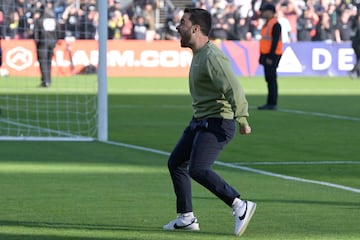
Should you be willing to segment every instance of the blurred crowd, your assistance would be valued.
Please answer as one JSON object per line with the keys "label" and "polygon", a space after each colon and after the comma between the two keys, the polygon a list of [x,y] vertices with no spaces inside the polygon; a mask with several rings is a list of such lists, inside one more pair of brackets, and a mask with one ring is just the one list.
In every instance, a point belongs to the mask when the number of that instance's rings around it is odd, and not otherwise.
{"label": "blurred crowd", "polygon": [[[38,12],[40,8],[44,7],[52,9],[58,22],[59,28],[60,38],[89,39],[96,39],[99,16],[96,0],[14,0],[0,0],[0,33],[3,39],[27,39],[33,37],[33,30],[35,21],[39,16]],[[155,23],[155,10],[160,8],[160,0],[135,0],[131,1],[121,0],[108,0],[108,39],[157,39]]]}
{"label": "blurred crowd", "polygon": [[338,42],[349,41],[359,27],[360,0],[233,0],[229,1],[223,0],[197,0],[195,3],[196,6],[208,9],[214,15],[214,29],[212,37],[216,39],[239,40],[256,40],[260,39],[260,32],[265,20],[261,18],[260,7],[265,2],[272,2],[276,7],[278,20],[282,28],[282,39],[284,43],[303,41],[317,41]]}
{"label": "blurred crowd", "polygon": [[[350,41],[356,30],[360,28],[360,0],[191,0],[190,5],[206,9],[212,14],[214,21],[211,39],[232,40],[260,40],[260,32],[264,22],[260,14],[260,7],[265,2],[273,2],[276,6],[278,19],[282,27],[282,39],[284,43],[302,41],[318,41],[337,42]],[[97,39],[98,14],[96,0],[18,0],[12,1],[2,0],[2,5],[0,9],[0,22],[1,34],[2,38],[19,39],[32,38],[33,23],[36,18],[36,10],[43,5],[52,8],[61,28],[61,38],[88,39]],[[162,39],[170,40],[179,38],[176,28],[180,21],[183,11],[170,1],[160,0],[135,0],[131,1],[119,0],[108,0],[108,39],[140,39],[148,41]],[[163,22],[159,22],[159,11],[165,15]]]}

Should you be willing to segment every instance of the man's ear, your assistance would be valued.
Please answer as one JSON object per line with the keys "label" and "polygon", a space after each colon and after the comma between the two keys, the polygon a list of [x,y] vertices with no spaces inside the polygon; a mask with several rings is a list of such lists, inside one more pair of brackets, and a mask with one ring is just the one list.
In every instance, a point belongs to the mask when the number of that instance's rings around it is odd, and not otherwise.
{"label": "man's ear", "polygon": [[193,25],[192,33],[194,33],[199,30],[200,30],[200,29],[199,25]]}
{"label": "man's ear", "polygon": [[193,26],[192,31],[192,33],[195,33],[196,31],[196,27],[198,26]]}

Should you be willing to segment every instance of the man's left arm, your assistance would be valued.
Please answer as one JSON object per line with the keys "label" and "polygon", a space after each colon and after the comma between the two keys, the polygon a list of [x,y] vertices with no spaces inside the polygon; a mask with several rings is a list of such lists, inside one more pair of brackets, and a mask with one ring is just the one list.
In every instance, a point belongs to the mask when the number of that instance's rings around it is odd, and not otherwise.
{"label": "man's left arm", "polygon": [[273,59],[274,56],[276,55],[275,52],[276,49],[279,41],[280,41],[281,35],[281,25],[278,23],[276,23],[273,27],[272,36],[272,40],[270,52],[270,57]]}
{"label": "man's left arm", "polygon": [[231,106],[236,121],[239,125],[241,133],[245,130],[248,135],[250,127],[247,118],[249,116],[248,109],[248,103],[243,89],[239,81],[235,75],[231,67],[230,61],[223,55],[216,55],[216,57],[208,58],[209,64],[209,71],[211,75],[212,80],[216,87],[224,94],[225,98]]}

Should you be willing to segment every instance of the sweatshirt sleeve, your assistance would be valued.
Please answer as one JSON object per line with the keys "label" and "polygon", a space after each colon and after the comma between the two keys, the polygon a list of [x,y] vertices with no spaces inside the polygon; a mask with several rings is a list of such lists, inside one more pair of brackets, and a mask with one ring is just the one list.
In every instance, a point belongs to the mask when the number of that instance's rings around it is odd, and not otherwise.
{"label": "sweatshirt sleeve", "polygon": [[244,126],[248,125],[247,118],[249,116],[248,109],[248,103],[246,98],[245,93],[239,81],[233,72],[229,60],[223,55],[210,58],[211,69],[212,73],[212,78],[213,82],[218,89],[223,94],[225,99],[229,103],[234,114],[234,118],[240,126]]}

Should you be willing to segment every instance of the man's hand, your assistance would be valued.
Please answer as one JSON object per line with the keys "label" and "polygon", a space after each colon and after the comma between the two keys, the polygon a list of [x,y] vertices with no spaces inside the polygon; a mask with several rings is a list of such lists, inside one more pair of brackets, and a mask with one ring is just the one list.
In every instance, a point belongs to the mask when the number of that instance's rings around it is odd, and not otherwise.
{"label": "man's hand", "polygon": [[267,66],[268,65],[272,65],[273,64],[273,60],[270,58],[266,58],[265,62]]}
{"label": "man's hand", "polygon": [[240,127],[239,132],[239,133],[243,135],[247,135],[251,133],[251,129],[250,125],[246,125],[242,127]]}

